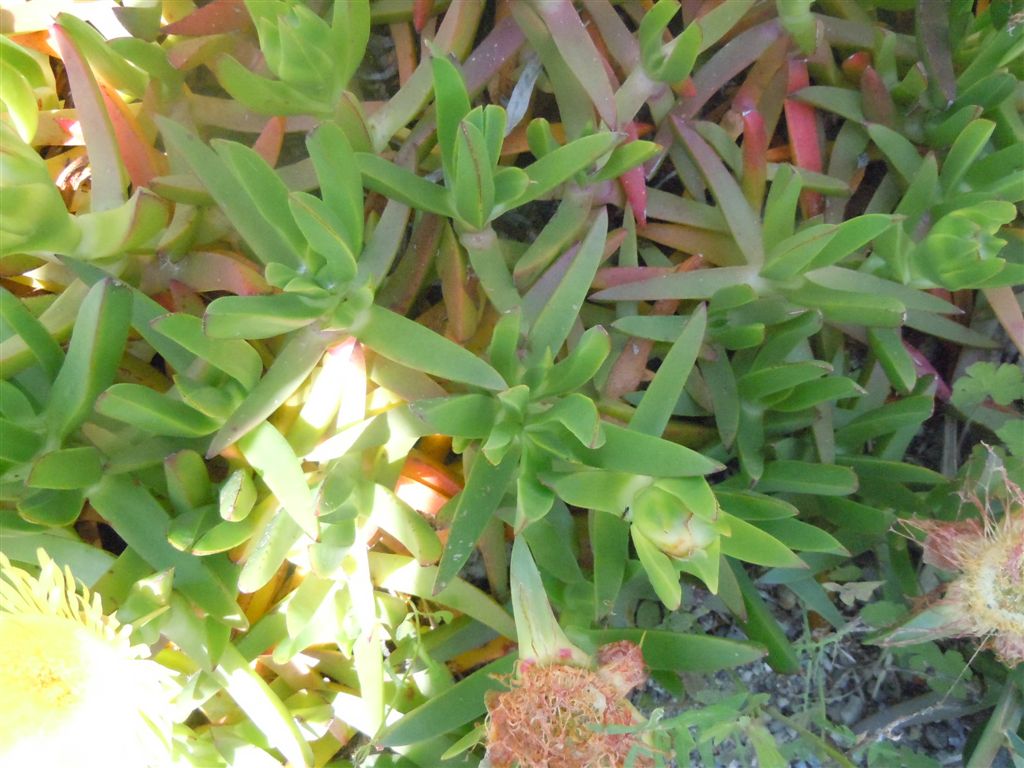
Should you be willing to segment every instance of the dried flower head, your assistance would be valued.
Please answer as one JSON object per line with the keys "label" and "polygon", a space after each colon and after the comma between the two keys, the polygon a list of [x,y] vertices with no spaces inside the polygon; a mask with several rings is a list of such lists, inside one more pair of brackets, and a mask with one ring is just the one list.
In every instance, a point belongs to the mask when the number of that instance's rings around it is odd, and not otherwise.
{"label": "dried flower head", "polygon": [[0,555],[0,692],[0,765],[21,768],[29,766],[75,766],[79,768],[145,768],[170,764],[171,698],[173,692],[170,671],[148,658],[148,647],[130,644],[130,627],[103,613],[99,597],[83,586],[80,593],[69,568],[62,571],[42,550],[38,551],[41,572],[37,578]]}
{"label": "dried flower head", "polygon": [[904,524],[927,534],[923,544],[925,562],[943,570],[959,572],[959,576],[945,586],[943,597],[931,607],[932,615],[945,617],[935,629],[941,630],[941,636],[973,636],[981,638],[1009,667],[1024,663],[1024,491],[1007,477],[1000,465],[994,469],[1001,474],[1001,497],[1002,515],[996,516],[992,497],[971,491],[963,493],[964,499],[979,510],[981,518],[952,522],[925,520],[905,520]]}
{"label": "dried flower head", "polygon": [[[599,665],[596,670],[568,664],[520,663],[516,676],[509,680],[510,691],[490,694],[488,698],[487,757],[494,768],[616,768],[624,765],[628,755],[641,741],[635,734],[614,734],[601,731],[602,726],[637,724],[643,719],[624,696],[647,680],[647,674],[639,647],[628,640],[601,647],[598,655]],[[640,756],[634,765],[649,766],[651,762]]]}

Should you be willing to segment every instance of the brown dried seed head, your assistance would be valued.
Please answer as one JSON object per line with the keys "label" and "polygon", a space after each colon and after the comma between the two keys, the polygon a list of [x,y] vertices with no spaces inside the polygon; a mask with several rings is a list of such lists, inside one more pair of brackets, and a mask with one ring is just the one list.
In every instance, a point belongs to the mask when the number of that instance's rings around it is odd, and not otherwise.
{"label": "brown dried seed head", "polygon": [[643,685],[648,680],[648,672],[639,646],[630,641],[620,641],[602,646],[598,652],[599,675],[613,686],[623,696],[627,695],[633,690]]}
{"label": "brown dried seed head", "polygon": [[1024,662],[1024,495],[1016,484],[1005,477],[1005,496],[1007,500],[1002,517],[998,518],[986,502],[973,495],[964,496],[978,508],[980,518],[951,522],[928,520],[905,521],[909,526],[925,532],[924,557],[926,562],[942,569],[959,572],[960,576],[947,585],[941,602],[953,609],[959,617],[949,629],[957,635],[983,638],[1005,664],[1011,667]]}
{"label": "brown dried seed head", "polygon": [[[636,644],[625,642],[602,647],[602,667],[598,672],[578,666],[521,664],[517,676],[509,681],[510,691],[488,695],[487,754],[493,768],[620,768],[639,740],[634,734],[607,734],[599,730],[602,726],[635,724],[641,720],[638,713],[624,697],[625,693],[647,679]],[[636,766],[650,766],[650,760],[640,758]]]}

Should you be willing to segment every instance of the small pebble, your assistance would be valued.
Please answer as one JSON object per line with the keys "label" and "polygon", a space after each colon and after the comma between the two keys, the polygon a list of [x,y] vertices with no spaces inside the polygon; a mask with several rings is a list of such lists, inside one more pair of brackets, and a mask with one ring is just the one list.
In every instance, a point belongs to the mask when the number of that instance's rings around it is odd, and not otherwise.
{"label": "small pebble", "polygon": [[845,725],[850,726],[860,720],[865,708],[865,703],[862,697],[854,696],[848,699],[839,711],[839,719]]}

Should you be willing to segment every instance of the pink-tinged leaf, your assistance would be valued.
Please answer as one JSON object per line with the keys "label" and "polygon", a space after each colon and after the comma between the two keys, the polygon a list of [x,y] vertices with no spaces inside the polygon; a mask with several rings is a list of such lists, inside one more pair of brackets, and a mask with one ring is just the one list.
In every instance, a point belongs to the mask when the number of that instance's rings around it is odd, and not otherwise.
{"label": "pink-tinged leaf", "polygon": [[168,289],[171,301],[170,311],[192,315],[201,318],[205,311],[205,304],[198,293],[185,284],[177,280],[171,280]]}
{"label": "pink-tinged leaf", "polygon": [[915,347],[904,341],[903,344],[914,363],[915,369],[918,376],[934,376],[936,383],[936,396],[943,401],[948,401],[951,396],[952,391],[941,375],[928,358],[920,351]]}
{"label": "pink-tinged leaf", "polygon": [[192,38],[181,38],[170,44],[166,50],[168,62],[171,66],[180,71],[187,71],[211,62],[224,53],[233,52],[237,54],[236,50],[239,46],[235,44],[231,37],[217,35]]}
{"label": "pink-tinged leaf", "polygon": [[916,29],[919,47],[931,89],[940,93],[943,102],[938,105],[945,107],[952,103],[956,97],[957,91],[956,75],[953,64],[950,39],[949,4],[945,2],[921,2],[917,4]]}
{"label": "pink-tinged leaf", "polygon": [[595,290],[602,290],[617,286],[646,281],[676,273],[675,267],[609,267],[598,270],[592,285]]}
{"label": "pink-tinged leaf", "polygon": [[686,122],[677,117],[672,120],[672,126],[687,153],[693,161],[719,206],[736,243],[747,264],[760,267],[764,260],[763,239],[760,224],[737,182],[713,148]]}
{"label": "pink-tinged leaf", "polygon": [[757,109],[765,122],[765,134],[770,137],[774,134],[775,126],[782,109],[782,102],[785,95],[789,42],[787,36],[782,36],[771,44],[749,69],[741,85],[736,91],[732,105],[733,110],[738,116],[750,109]]}
{"label": "pink-tinged leaf", "polygon": [[60,24],[54,24],[51,29],[59,47],[73,97],[77,114],[88,149],[92,175],[91,200],[91,211],[99,211],[111,209],[126,202],[124,169],[114,131],[98,85],[92,71],[78,50],[70,36]]}
{"label": "pink-tinged leaf", "polygon": [[863,102],[863,109],[865,117],[868,121],[882,124],[890,128],[895,128],[896,120],[896,108],[888,89],[877,71],[869,65],[863,69],[860,80],[860,86]]}
{"label": "pink-tinged leaf", "polygon": [[39,124],[34,141],[37,146],[80,146],[84,143],[79,122],[74,118],[74,109],[64,109],[62,110],[45,110],[39,112]]}
{"label": "pink-tinged leaf", "polygon": [[[199,294],[183,283],[176,280],[170,280],[167,289],[154,294],[150,297],[169,312],[190,315],[201,318],[205,310],[205,304]],[[151,286],[147,290],[153,290]]]}
{"label": "pink-tinged leaf", "polygon": [[214,0],[179,20],[163,27],[161,31],[167,35],[202,36],[241,31],[251,26],[251,18],[242,0]]}
{"label": "pink-tinged leaf", "polygon": [[446,335],[461,344],[465,344],[475,333],[479,324],[480,314],[478,303],[469,289],[466,259],[450,226],[445,224],[438,247],[436,259],[436,269],[441,281],[441,288],[444,305],[447,312]]}
{"label": "pink-tinged leaf", "polygon": [[409,477],[432,488],[449,497],[453,497],[462,490],[463,485],[445,470],[411,455],[406,458],[402,471],[402,475]]}
{"label": "pink-tinged leaf", "polygon": [[638,231],[646,239],[672,248],[686,254],[703,255],[713,264],[727,266],[742,264],[744,259],[733,237],[724,233],[707,231],[687,225],[652,223]]}
{"label": "pink-tinged leaf", "polygon": [[[642,382],[651,378],[647,366],[654,341],[647,339],[631,337],[626,343],[609,373],[604,394],[608,397],[614,399],[620,398],[626,394],[638,390]],[[651,315],[668,316],[674,315],[680,304],[679,300],[667,299],[656,301],[651,311]],[[693,267],[687,267],[688,264],[700,265],[703,260],[699,257],[692,257],[675,271],[690,271]]]}
{"label": "pink-tinged leaf", "polygon": [[601,36],[607,49],[623,72],[632,72],[640,63],[640,50],[636,38],[626,25],[608,0],[588,0],[585,4],[586,10]]}
{"label": "pink-tinged leaf", "polygon": [[[634,217],[640,227],[647,226],[647,190],[644,169],[642,165],[627,171],[620,176],[620,181],[627,201],[632,209]],[[630,121],[623,127],[630,140],[638,140],[638,130],[635,122]]]}
{"label": "pink-tinged leaf", "polygon": [[263,277],[262,272],[257,265],[241,256],[227,251],[193,251],[173,262],[168,260],[159,265],[159,271],[165,278],[177,280],[198,292],[222,291],[241,296],[245,296],[270,293],[270,286]]}
{"label": "pink-tinged leaf", "polygon": [[719,49],[692,77],[694,89],[693,95],[684,94],[675,113],[687,118],[694,118],[701,109],[713,96],[721,91],[728,83],[761,57],[770,46],[778,41],[781,33],[778,21],[774,19],[758,25],[740,34]]}
{"label": "pink-tinged leaf", "polygon": [[433,263],[442,237],[447,227],[442,226],[447,221],[433,214],[425,214],[414,228],[409,245],[401,257],[395,270],[383,284],[377,294],[377,302],[401,314],[408,314],[420,293]]}
{"label": "pink-tinged leaf", "polygon": [[1024,355],[1024,314],[1011,286],[1002,286],[1002,287],[983,289],[984,294],[989,302],[998,320],[1019,351]]}
{"label": "pink-tinged leaf", "polygon": [[512,61],[525,42],[525,36],[513,17],[507,16],[497,23],[464,63],[461,68],[468,92],[472,97],[480,92],[505,64]]}
{"label": "pink-tinged leaf", "polygon": [[866,68],[872,64],[872,58],[871,53],[866,51],[858,51],[845,58],[841,65],[841,69],[844,75],[853,83],[858,84],[863,73]]}
{"label": "pink-tinged leaf", "polygon": [[[423,515],[434,520],[443,507],[449,502],[451,497],[443,494],[426,484],[403,474],[398,478],[394,490],[395,496]],[[424,464],[413,459],[408,459],[403,472],[415,471],[415,467]],[[413,468],[409,467],[415,462]]]}
{"label": "pink-tinged leaf", "polygon": [[[631,392],[638,391],[641,383],[645,380],[645,373],[649,381],[650,376],[647,371],[647,365],[654,341],[648,339],[630,338],[626,343],[608,375],[603,394],[608,399],[618,399]],[[673,314],[665,311],[656,314]]]}
{"label": "pink-tinged leaf", "polygon": [[253,145],[252,149],[272,167],[276,166],[280,153],[286,128],[286,121],[284,117],[276,116],[268,120],[262,131]]}
{"label": "pink-tinged leaf", "polygon": [[763,203],[767,177],[767,137],[763,119],[760,112],[754,107],[742,111],[741,116],[743,131],[741,188],[745,197],[756,213],[760,211]]}
{"label": "pink-tinged leaf", "polygon": [[[206,96],[198,94],[190,94],[188,98],[191,114],[197,123],[236,131],[258,133],[266,130],[266,116],[250,111],[238,102],[231,99]],[[306,115],[297,115],[284,117],[284,129],[286,133],[293,132],[308,133],[318,126],[318,120]]]}
{"label": "pink-tinged leaf", "polygon": [[609,231],[605,241],[601,259],[601,264],[606,261],[619,250],[626,238],[628,232],[623,228],[619,228]]}
{"label": "pink-tinged leaf", "polygon": [[[791,155],[795,166],[820,174],[823,168],[822,152],[815,110],[811,105],[788,98],[784,101],[784,110],[788,132]],[[809,77],[805,61],[791,60],[789,64],[789,79],[787,91],[791,94],[809,86]],[[810,218],[822,211],[824,202],[821,194],[811,190],[803,190],[800,197],[801,210],[805,218]]]}
{"label": "pink-tinged leaf", "polygon": [[423,30],[433,10],[434,0],[413,0],[413,24],[417,33],[421,33]]}
{"label": "pink-tinged leaf", "polygon": [[100,91],[129,177],[134,187],[148,186],[154,177],[166,173],[166,161],[146,138],[134,114],[117,93],[104,85],[100,85]]}
{"label": "pink-tinged leaf", "polygon": [[[525,36],[513,17],[507,16],[502,18],[479,44],[460,67],[468,93],[472,97],[481,92],[499,73],[503,67],[515,62],[516,55],[525,43]],[[420,120],[403,145],[411,150],[419,147],[429,141],[433,141],[437,122],[429,116]],[[368,114],[373,114],[381,108],[370,102],[362,102]],[[403,84],[403,88],[412,86],[412,82]]]}
{"label": "pink-tinged leaf", "polygon": [[534,7],[547,27],[559,53],[577,76],[578,81],[587,94],[602,120],[613,129],[617,127],[617,118],[614,94],[605,69],[605,62],[586,29],[571,0],[549,0]]}
{"label": "pink-tinged leaf", "polygon": [[412,31],[407,23],[391,23],[388,28],[394,44],[395,58],[397,64],[399,77],[399,86],[404,85],[413,75],[418,65],[418,45]]}

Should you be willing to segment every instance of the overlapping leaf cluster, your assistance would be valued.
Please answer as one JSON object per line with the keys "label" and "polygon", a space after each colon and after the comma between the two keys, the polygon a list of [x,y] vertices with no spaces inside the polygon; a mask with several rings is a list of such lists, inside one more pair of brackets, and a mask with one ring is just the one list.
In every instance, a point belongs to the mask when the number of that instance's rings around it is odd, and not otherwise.
{"label": "overlapping leaf cluster", "polygon": [[[849,621],[817,577],[860,555],[875,562],[894,603],[918,592],[910,551],[887,532],[895,518],[930,513],[925,500],[950,493],[950,481],[906,457],[937,403],[957,409],[1021,453],[1019,376],[979,360],[999,329],[1022,350],[1024,255],[1019,223],[1024,134],[1018,103],[1024,34],[1012,3],[821,2],[619,3],[603,1],[215,2],[143,2],[114,9],[127,35],[109,38],[69,11],[47,30],[25,10],[0,39],[0,430],[0,546],[14,561],[31,562],[39,545],[89,583],[146,642],[169,641],[159,659],[179,672],[196,713],[176,742],[183,765],[349,765],[381,747],[391,764],[433,766],[474,744],[486,694],[512,668],[528,616],[511,608],[508,541],[533,562],[564,629],[586,652],[616,640],[643,641],[644,660],[662,684],[682,694],[677,672],[715,671],[765,656],[780,673],[800,663],[747,571],[754,564],[837,630]],[[696,583],[715,593],[749,641],[631,626],[637,604],[654,599],[675,611]],[[395,70],[384,101],[369,99],[374,42],[388,42]],[[763,726],[755,722],[743,738],[771,757]],[[806,749],[835,757],[827,743],[808,738]]]}

